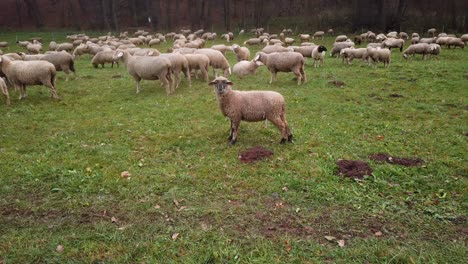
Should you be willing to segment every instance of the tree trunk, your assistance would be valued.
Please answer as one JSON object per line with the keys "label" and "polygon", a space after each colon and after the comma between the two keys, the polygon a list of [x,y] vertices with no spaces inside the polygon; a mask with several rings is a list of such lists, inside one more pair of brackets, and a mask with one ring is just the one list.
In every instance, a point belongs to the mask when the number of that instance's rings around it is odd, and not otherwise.
{"label": "tree trunk", "polygon": [[380,30],[385,32],[387,30],[386,25],[386,17],[385,4],[385,0],[378,0],[376,1],[377,9],[377,19],[378,23],[377,24]]}
{"label": "tree trunk", "polygon": [[117,33],[119,31],[118,14],[118,8],[116,8],[117,2],[119,0],[110,0],[111,7],[110,10],[112,10],[112,13],[113,27]]}
{"label": "tree trunk", "polygon": [[230,31],[230,0],[224,0],[224,17],[225,27],[227,31]]}
{"label": "tree trunk", "polygon": [[105,28],[109,31],[111,30],[110,24],[108,19],[108,15],[107,14],[109,13],[107,8],[106,1],[107,0],[101,0],[101,7],[103,20]]}
{"label": "tree trunk", "polygon": [[21,9],[22,11],[21,4],[21,0],[16,0],[15,5],[16,3],[16,12],[18,20],[18,26],[21,28],[23,25],[21,15]]}
{"label": "tree trunk", "polygon": [[40,13],[39,7],[36,1],[37,0],[24,0],[25,4],[26,4],[29,16],[33,18],[35,23],[36,27],[39,28],[43,27],[44,25],[42,17]]}

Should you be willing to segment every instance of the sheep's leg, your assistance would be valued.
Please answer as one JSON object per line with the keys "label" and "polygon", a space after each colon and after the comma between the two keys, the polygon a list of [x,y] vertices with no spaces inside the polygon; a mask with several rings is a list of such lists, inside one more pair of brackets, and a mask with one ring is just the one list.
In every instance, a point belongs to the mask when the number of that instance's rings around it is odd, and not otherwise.
{"label": "sheep's leg", "polygon": [[300,68],[300,72],[302,76],[302,83],[305,83],[307,81],[306,74],[304,70],[304,66],[303,64]]}
{"label": "sheep's leg", "polygon": [[285,126],[286,132],[287,137],[288,141],[292,143],[293,141],[293,136],[291,132],[285,116],[284,110],[284,106],[283,108],[283,112],[280,117]]}
{"label": "sheep's leg", "polygon": [[232,140],[234,131],[233,124],[232,120],[230,120],[229,136],[228,139],[230,141]]}
{"label": "sheep's leg", "polygon": [[271,74],[270,83],[269,81],[270,84],[274,81],[272,80],[276,81],[276,74],[278,74],[274,71],[272,71]]}
{"label": "sheep's leg", "polygon": [[186,68],[184,72],[185,77],[187,78],[189,83],[189,87],[192,87],[191,78],[191,77],[190,73],[189,68]]}
{"label": "sheep's leg", "polygon": [[198,69],[193,69],[194,73],[195,80],[196,79],[198,79],[199,74]]}
{"label": "sheep's leg", "polygon": [[70,69],[69,71],[69,69],[64,69],[64,73],[66,74],[66,82],[70,81],[69,80]]}
{"label": "sheep's leg", "polygon": [[171,93],[171,88],[169,86],[169,82],[167,78],[167,74],[162,74],[159,78],[166,90],[166,94],[168,97]]}
{"label": "sheep's leg", "polygon": [[172,77],[171,70],[169,70],[166,75],[166,79],[168,80],[168,85],[170,92],[170,93],[175,92],[174,83],[174,81]]}
{"label": "sheep's leg", "polygon": [[282,137],[280,143],[280,144],[284,144],[286,141],[288,137],[287,133],[286,124],[285,124],[280,116],[276,116],[273,118],[269,119],[278,129],[280,132]]}
{"label": "sheep's leg", "polygon": [[232,137],[230,141],[230,144],[233,145],[236,143],[238,134],[238,129],[240,124],[240,120],[234,120],[236,121],[232,121],[232,129],[231,127],[232,131]]}
{"label": "sheep's leg", "polygon": [[207,82],[209,81],[208,70],[207,68],[201,68],[200,70],[202,73],[202,75],[205,81]]}
{"label": "sheep's leg", "polygon": [[174,72],[175,78],[176,83],[175,88],[174,90],[179,88],[179,87],[181,80],[180,72],[178,71],[179,72]]}
{"label": "sheep's leg", "polygon": [[137,77],[139,76],[134,76],[134,79],[136,83],[136,92],[137,94],[140,93],[140,86],[141,78]]}

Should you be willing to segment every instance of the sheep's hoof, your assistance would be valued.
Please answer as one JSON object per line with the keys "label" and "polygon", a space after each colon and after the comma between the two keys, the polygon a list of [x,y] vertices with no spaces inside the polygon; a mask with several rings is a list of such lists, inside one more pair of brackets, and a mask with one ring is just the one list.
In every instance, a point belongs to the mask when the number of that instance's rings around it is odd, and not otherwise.
{"label": "sheep's hoof", "polygon": [[285,144],[286,140],[285,138],[282,138],[280,142],[280,144]]}
{"label": "sheep's hoof", "polygon": [[236,141],[235,139],[231,139],[230,141],[230,145],[235,145]]}
{"label": "sheep's hoof", "polygon": [[291,142],[292,144],[293,140],[293,135],[291,134],[292,135],[288,135],[288,142]]}

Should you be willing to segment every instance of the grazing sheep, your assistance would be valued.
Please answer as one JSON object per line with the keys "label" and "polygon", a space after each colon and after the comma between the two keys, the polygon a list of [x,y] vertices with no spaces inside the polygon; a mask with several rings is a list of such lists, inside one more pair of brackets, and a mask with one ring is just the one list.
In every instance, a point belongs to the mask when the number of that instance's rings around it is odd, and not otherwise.
{"label": "grazing sheep", "polygon": [[394,31],[390,32],[385,36],[388,38],[397,38],[398,36],[398,32]]}
{"label": "grazing sheep", "polygon": [[409,35],[405,32],[399,32],[398,35],[399,38],[404,40],[408,40],[409,39]]}
{"label": "grazing sheep", "polygon": [[448,39],[447,46],[449,49],[452,46],[456,47],[460,47],[460,48],[464,49],[465,43],[461,38],[457,38],[451,37]]}
{"label": "grazing sheep", "polygon": [[210,63],[209,57],[203,54],[183,54],[187,60],[189,64],[189,69],[195,71],[195,78],[198,79],[198,70],[200,70],[202,74],[204,80],[207,82],[209,81],[208,70]]}
{"label": "grazing sheep", "polygon": [[258,45],[262,43],[262,40],[258,38],[251,38],[244,42],[244,45]]}
{"label": "grazing sheep", "polygon": [[335,42],[343,42],[347,40],[349,38],[345,35],[340,35],[336,37]]}
{"label": "grazing sheep", "polygon": [[321,39],[323,40],[325,33],[324,31],[316,31],[313,35],[312,39],[318,38],[316,39]]}
{"label": "grazing sheep", "polygon": [[17,44],[22,47],[26,47],[29,43],[30,44],[32,43],[29,41],[16,41]]}
{"label": "grazing sheep", "polygon": [[467,44],[468,40],[468,34],[465,34],[460,37],[461,38],[464,43],[465,41],[465,46]]}
{"label": "grazing sheep", "polygon": [[10,104],[10,100],[9,95],[8,88],[6,84],[6,83],[3,78],[0,78],[0,89],[1,91],[5,97],[6,101],[6,105],[9,106]]}
{"label": "grazing sheep", "polygon": [[191,78],[189,64],[185,56],[179,53],[164,53],[159,56],[166,58],[170,61],[171,65],[172,73],[174,74],[175,88],[178,89],[181,81],[180,73],[182,72],[188,80],[189,86],[190,87],[192,86],[191,82]]}
{"label": "grazing sheep", "polygon": [[387,39],[387,36],[381,33],[380,35],[379,33],[376,37],[376,41],[381,42],[382,42]]}
{"label": "grazing sheep", "polygon": [[220,51],[211,49],[203,48],[205,49],[199,49],[193,54],[204,54],[209,57],[210,61],[210,66],[212,66],[215,77],[217,76],[216,71],[218,69],[222,69],[225,77],[230,75],[231,71],[229,63],[222,53]]}
{"label": "grazing sheep", "polygon": [[415,56],[415,54],[422,54],[422,58],[425,59],[430,54],[431,50],[430,45],[426,43],[417,43],[419,44],[414,44],[409,46],[403,53],[403,56],[406,60],[408,57],[408,55],[413,55],[413,59]]}
{"label": "grazing sheep", "polygon": [[448,40],[449,42],[450,37],[440,37],[436,40],[436,44],[437,44],[441,45],[439,46],[448,45]]}
{"label": "grazing sheep", "polygon": [[151,39],[148,44],[151,48],[153,45],[157,45],[160,44],[161,40],[158,38],[154,38],[156,39]]}
{"label": "grazing sheep", "polygon": [[292,142],[293,136],[288,126],[285,114],[285,101],[282,95],[273,91],[244,91],[232,90],[233,83],[226,78],[222,77],[218,77],[208,84],[213,85],[221,112],[230,119],[230,130],[228,139],[231,145],[236,143],[238,136],[238,129],[241,121],[255,122],[268,120],[274,124],[279,130],[282,136],[280,143],[283,144],[287,141]]}
{"label": "grazing sheep", "polygon": [[269,54],[269,53],[278,52],[289,52],[294,50],[291,48],[287,48],[282,46],[278,44],[275,45],[269,45],[263,48],[262,51],[263,52]]}
{"label": "grazing sheep", "polygon": [[358,45],[360,45],[362,41],[363,38],[359,35],[356,35],[354,38],[354,42]]}
{"label": "grazing sheep", "polygon": [[89,52],[88,46],[85,44],[79,44],[81,45],[77,46],[73,52],[73,56],[78,56],[78,57],[84,54]]}
{"label": "grazing sheep", "polygon": [[430,28],[432,29],[428,29],[427,33],[429,34],[427,35],[432,35],[432,37],[434,37],[437,30],[434,28]]}
{"label": "grazing sheep", "polygon": [[159,56],[160,54],[160,53],[157,49],[149,48],[144,48],[142,49],[140,48],[132,53],[134,54],[132,55],[137,56]]}
{"label": "grazing sheep", "polygon": [[192,54],[196,51],[198,50],[195,48],[189,48],[185,47],[183,48],[176,49],[172,52],[178,52],[182,54]]}
{"label": "grazing sheep", "polygon": [[231,48],[234,53],[236,54],[237,60],[238,62],[244,60],[249,60],[250,54],[250,52],[248,48],[246,47],[240,47],[239,45],[235,44],[234,43]]}
{"label": "grazing sheep", "polygon": [[345,41],[346,42],[335,42],[333,45],[332,49],[330,53],[330,57],[332,57],[336,55],[339,56],[341,50],[345,48],[353,47],[355,46],[353,42],[349,42]]}
{"label": "grazing sheep", "polygon": [[49,51],[60,51],[65,50],[63,51],[72,52],[74,48],[74,47],[72,43],[64,43],[58,44],[54,41],[51,41],[49,45]]}
{"label": "grazing sheep", "polygon": [[7,54],[2,55],[7,57],[11,60],[22,60],[22,56],[21,56],[17,53],[5,53]]}
{"label": "grazing sheep", "polygon": [[435,43],[437,39],[436,37],[431,37],[433,38],[420,38],[418,42],[419,43],[426,43],[428,44]]}
{"label": "grazing sheep", "polygon": [[441,51],[441,49],[440,45],[436,44],[432,43],[434,44],[429,44],[430,46],[430,57],[435,56],[437,58]]}
{"label": "grazing sheep", "polygon": [[325,54],[327,50],[325,46],[320,45],[315,47],[312,52],[312,57],[314,61],[313,63],[314,67],[319,67],[324,65],[324,62]]}
{"label": "grazing sheep", "polygon": [[403,39],[389,38],[382,42],[382,48],[389,48],[391,51],[391,48],[399,48],[400,52],[402,52],[404,44],[404,40]]}
{"label": "grazing sheep", "polygon": [[287,45],[291,45],[296,41],[292,38],[285,38],[284,41],[285,44]]}
{"label": "grazing sheep", "polygon": [[45,55],[43,54],[37,54],[29,55],[23,52],[19,52],[18,55],[20,55],[22,60],[24,61],[28,61],[41,60],[41,58]]}
{"label": "grazing sheep", "polygon": [[411,44],[415,44],[419,43],[420,39],[419,37],[413,37],[411,40]]}
{"label": "grazing sheep", "polygon": [[268,68],[271,73],[270,85],[276,78],[277,72],[293,72],[296,76],[298,85],[306,82],[306,75],[304,71],[305,58],[300,53],[294,52],[285,52],[273,53],[267,54],[259,51],[253,61],[255,62],[260,61]]}
{"label": "grazing sheep", "polygon": [[383,62],[384,66],[384,67],[388,67],[390,63],[391,53],[391,51],[389,49],[385,48],[367,48],[367,51],[369,64],[371,64],[371,59],[374,63],[374,65],[379,62]]}
{"label": "grazing sheep", "polygon": [[223,44],[218,44],[220,45],[214,45],[210,48],[212,49],[220,51],[224,56],[227,50],[231,50],[231,47],[229,46],[227,46]]}
{"label": "grazing sheep", "polygon": [[0,42],[0,48],[8,48],[8,42]]}
{"label": "grazing sheep", "polygon": [[268,42],[269,45],[273,45],[278,44],[283,45],[283,42],[279,39],[270,39]]}
{"label": "grazing sheep", "polygon": [[346,49],[342,49],[340,53],[343,58],[343,60],[346,60],[348,65],[351,65],[354,58],[359,58],[363,60],[363,61],[367,61],[368,57],[367,52],[367,48],[356,48],[358,49],[352,48],[344,48]]}
{"label": "grazing sheep", "polygon": [[233,74],[238,76],[241,78],[245,76],[246,75],[253,75],[255,74],[258,67],[262,65],[262,63],[258,61],[257,62],[244,60],[235,64],[232,69]]}
{"label": "grazing sheep", "polygon": [[300,40],[301,42],[310,41],[310,36],[311,38],[310,34],[299,34]]}
{"label": "grazing sheep", "polygon": [[292,48],[294,52],[296,52],[300,53],[306,58],[312,58],[312,52],[317,45],[313,44],[314,45],[304,46],[291,46],[288,48]]}
{"label": "grazing sheep", "polygon": [[39,42],[35,40],[31,43],[27,44],[26,49],[32,54],[39,54],[42,50],[42,44]]}
{"label": "grazing sheep", "polygon": [[420,38],[420,35],[418,33],[414,32],[415,33],[412,33],[411,37],[414,38]]}
{"label": "grazing sheep", "polygon": [[0,56],[0,70],[6,76],[8,80],[20,93],[20,100],[27,97],[26,90],[26,85],[44,85],[50,88],[51,96],[56,99],[59,99],[55,86],[56,69],[55,69],[54,65],[46,61],[13,61],[5,56]]}
{"label": "grazing sheep", "polygon": [[92,59],[91,62],[94,68],[98,68],[99,65],[101,65],[103,69],[106,62],[107,63],[111,63],[111,68],[113,68],[113,64],[117,64],[117,68],[119,65],[118,59],[115,59],[114,56],[115,51],[100,51],[102,52],[98,52]]}
{"label": "grazing sheep", "polygon": [[122,50],[117,50],[114,55],[114,59],[122,59],[122,60],[126,66],[128,72],[134,79],[137,85],[136,89],[136,93],[140,93],[140,84],[141,80],[156,80],[158,79],[162,82],[166,89],[166,94],[169,95],[176,89],[171,89],[172,85],[171,68],[171,63],[167,58],[161,57],[148,56],[140,57],[130,55],[128,51]]}
{"label": "grazing sheep", "polygon": [[56,71],[63,71],[66,75],[66,81],[68,81],[70,72],[71,70],[74,74],[75,79],[78,79],[74,65],[74,57],[67,52],[63,51],[59,51],[61,52],[49,52],[44,55],[41,59],[41,60],[50,62],[51,63],[55,66]]}

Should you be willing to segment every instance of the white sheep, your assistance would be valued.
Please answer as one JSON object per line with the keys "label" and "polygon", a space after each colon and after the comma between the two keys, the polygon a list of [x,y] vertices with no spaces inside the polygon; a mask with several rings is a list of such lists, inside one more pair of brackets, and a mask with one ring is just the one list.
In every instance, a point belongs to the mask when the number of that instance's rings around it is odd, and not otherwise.
{"label": "white sheep", "polygon": [[371,59],[374,63],[374,65],[379,62],[383,62],[384,66],[385,67],[389,67],[391,56],[391,52],[389,49],[385,48],[367,48],[367,52],[369,64],[371,64]]}
{"label": "white sheep", "polygon": [[8,80],[20,93],[20,100],[27,97],[26,90],[26,85],[44,85],[50,88],[51,96],[55,99],[59,99],[55,86],[56,69],[55,69],[54,65],[46,61],[20,61],[22,60],[13,61],[5,56],[0,56],[0,70],[6,76]]}
{"label": "white sheep", "polygon": [[102,51],[100,52],[99,52],[92,58],[91,63],[92,64],[94,68],[98,68],[99,65],[101,65],[103,69],[106,62],[111,64],[111,68],[113,68],[114,64],[117,64],[117,68],[119,66],[118,59],[115,59],[114,56],[115,51]]}
{"label": "white sheep", "polygon": [[26,47],[29,43],[30,44],[32,43],[29,41],[16,41],[17,44],[22,47]]}
{"label": "white sheep", "polygon": [[447,47],[450,48],[452,46],[456,47],[460,47],[460,48],[464,49],[465,43],[461,38],[449,37],[447,44]]}
{"label": "white sheep", "polygon": [[178,89],[181,81],[180,73],[182,72],[185,76],[188,82],[190,87],[192,86],[191,81],[191,77],[190,73],[189,64],[185,56],[179,53],[164,53],[159,55],[159,57],[163,57],[168,59],[170,61],[171,65],[172,73],[174,74],[175,88]]}
{"label": "white sheep", "polygon": [[258,38],[251,38],[244,42],[244,45],[260,45],[262,42],[262,40]]}
{"label": "white sheep", "polygon": [[166,89],[166,94],[169,95],[176,89],[172,89],[171,65],[170,61],[167,58],[150,56],[139,57],[130,55],[127,51],[123,50],[116,50],[114,56],[115,59],[122,59],[126,67],[128,72],[134,79],[136,83],[136,93],[140,93],[140,84],[141,80],[156,80],[158,79],[162,82]]}
{"label": "white sheep", "polygon": [[367,52],[367,48],[344,48],[346,49],[342,49],[340,53],[343,57],[343,59],[346,59],[348,65],[351,65],[354,58],[359,58],[363,60],[363,61],[367,61],[368,57]]}
{"label": "white sheep", "polygon": [[345,48],[353,47],[356,45],[352,42],[345,41],[343,42],[336,42],[334,43],[330,53],[330,57],[332,57],[336,55],[339,56],[341,50]]}
{"label": "white sheep", "polygon": [[241,78],[247,75],[253,75],[255,74],[258,67],[262,65],[262,63],[258,61],[257,62],[244,60],[235,64],[232,69],[233,74],[238,76]]}
{"label": "white sheep", "polygon": [[208,70],[210,63],[209,57],[204,54],[183,54],[186,58],[189,64],[189,66],[190,70],[194,70],[195,78],[198,79],[198,70],[200,70],[202,74],[204,80],[207,82],[209,81]]}
{"label": "white sheep", "polygon": [[434,28],[430,28],[432,29],[428,29],[427,33],[430,35],[432,35],[432,37],[434,37],[437,30]]}
{"label": "white sheep", "polygon": [[285,38],[284,41],[285,44],[288,45],[292,45],[295,41],[295,39],[291,38]]}
{"label": "white sheep", "polygon": [[231,69],[228,61],[225,57],[220,51],[211,49],[203,48],[205,49],[199,49],[194,52],[194,54],[204,54],[209,57],[210,61],[210,66],[212,66],[215,77],[217,76],[216,70],[218,69],[222,69],[224,74],[224,76],[229,76],[231,73]]}
{"label": "white sheep", "polygon": [[220,51],[224,56],[227,50],[231,50],[231,46],[229,46],[222,44],[217,44],[219,45],[214,45],[210,48],[212,49]]}
{"label": "white sheep", "polygon": [[319,67],[324,65],[324,62],[325,54],[327,50],[325,46],[321,45],[315,47],[312,52],[312,57],[314,61],[313,63],[314,67]]}
{"label": "white sheep", "polygon": [[33,43],[27,44],[26,49],[32,54],[39,54],[42,50],[42,44],[36,40],[34,40]]}
{"label": "white sheep", "polygon": [[262,51],[263,52],[269,54],[269,53],[278,52],[289,52],[294,50],[291,48],[287,48],[282,46],[278,44],[275,45],[269,45],[263,48]]}
{"label": "white sheep", "polygon": [[299,35],[301,42],[310,41],[311,36],[309,35],[311,34],[299,34]]}
{"label": "white sheep", "polygon": [[68,52],[72,52],[74,48],[73,44],[71,43],[62,43],[58,44],[54,41],[51,41],[49,45],[49,50],[52,51],[60,51],[64,50]]}
{"label": "white sheep", "polygon": [[6,83],[3,78],[0,78],[0,90],[3,94],[5,97],[6,101],[6,105],[9,106],[10,104],[10,100],[9,95],[8,88],[6,84]]}
{"label": "white sheep", "polygon": [[416,54],[422,54],[422,58],[425,59],[426,59],[429,54],[431,53],[431,49],[429,44],[425,43],[419,43],[417,44],[413,44],[408,47],[403,53],[403,56],[406,60],[408,57],[408,55],[413,55],[413,59],[415,55]]}
{"label": "white sheep", "polygon": [[218,77],[208,84],[213,85],[221,112],[230,119],[230,130],[228,139],[231,145],[236,143],[238,136],[238,129],[241,121],[255,122],[268,120],[274,124],[279,130],[281,134],[281,139],[280,143],[283,144],[287,141],[292,142],[293,136],[288,125],[285,114],[285,101],[282,95],[273,91],[244,91],[232,90],[233,83],[224,77]]}
{"label": "white sheep", "polygon": [[430,57],[432,58],[434,55],[437,59],[441,51],[441,49],[440,45],[432,43],[433,44],[429,44],[430,48]]}
{"label": "white sheep", "polygon": [[336,37],[335,42],[343,42],[347,40],[349,38],[345,35],[340,35]]}
{"label": "white sheep", "polygon": [[63,71],[66,75],[66,82],[67,80],[68,82],[69,78],[70,71],[74,73],[74,76],[76,80],[78,78],[76,72],[74,65],[74,58],[72,55],[65,51],[61,51],[59,52],[48,52],[43,56],[42,56],[41,60],[50,62],[51,63],[55,66],[56,71]]}
{"label": "white sheep", "polygon": [[392,48],[399,48],[400,52],[402,52],[404,44],[404,40],[403,39],[389,38],[382,42],[382,48],[387,48],[391,49]]}
{"label": "white sheep", "polygon": [[306,82],[306,75],[304,70],[305,58],[300,53],[294,52],[287,52],[273,53],[267,54],[262,52],[258,52],[254,59],[254,62],[261,61],[269,70],[271,73],[270,85],[274,81],[276,81],[277,72],[293,72],[296,76],[298,85]]}
{"label": "white sheep", "polygon": [[236,54],[237,60],[238,62],[244,60],[249,60],[250,54],[250,52],[248,48],[246,47],[240,47],[239,45],[235,44],[231,46],[232,51]]}
{"label": "white sheep", "polygon": [[465,44],[465,46],[468,42],[468,34],[465,34],[461,36],[460,39],[462,39],[462,40]]}
{"label": "white sheep", "polygon": [[313,35],[312,39],[318,38],[316,39],[322,39],[324,38],[325,32],[323,31],[316,31]]}

